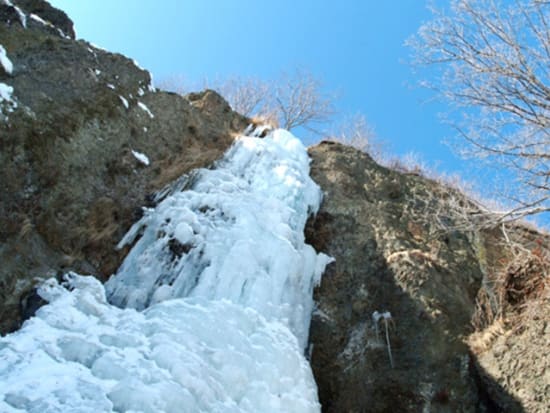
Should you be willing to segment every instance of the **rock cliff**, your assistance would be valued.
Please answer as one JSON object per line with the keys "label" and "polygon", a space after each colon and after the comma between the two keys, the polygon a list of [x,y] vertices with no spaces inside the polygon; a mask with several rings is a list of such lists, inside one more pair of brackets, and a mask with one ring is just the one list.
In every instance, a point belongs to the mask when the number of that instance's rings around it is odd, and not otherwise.
{"label": "rock cliff", "polygon": [[35,277],[54,274],[58,271],[74,270],[104,279],[116,270],[124,252],[116,252],[114,247],[141,212],[141,207],[151,202],[150,196],[184,173],[194,168],[207,166],[220,157],[232,142],[235,134],[247,126],[247,120],[231,110],[228,104],[216,93],[209,91],[184,97],[155,90],[151,85],[150,75],[128,58],[99,49],[84,41],[75,41],[72,23],[65,14],[43,1],[20,0],[12,2],[0,1],[0,43],[13,67],[11,71],[0,70],[0,83],[13,90],[9,101],[0,99],[0,181],[2,196],[0,202],[0,300],[0,332],[11,331],[20,324],[20,305],[34,302],[32,291]]}
{"label": "rock cliff", "polygon": [[[329,266],[315,295],[317,307],[313,315],[310,334],[311,362],[317,381],[324,412],[545,412],[550,399],[548,303],[549,237],[521,226],[508,226],[509,238],[515,237],[517,244],[530,253],[522,260],[517,260],[500,231],[464,226],[464,217],[453,204],[458,198],[464,207],[469,201],[454,190],[415,174],[403,174],[377,165],[368,155],[337,143],[325,142],[310,148],[313,178],[325,192],[324,202],[317,216],[309,222],[306,237],[314,247],[334,257],[336,261]],[[524,304],[531,300],[531,314],[525,314]],[[486,298],[498,296],[496,301]]]}

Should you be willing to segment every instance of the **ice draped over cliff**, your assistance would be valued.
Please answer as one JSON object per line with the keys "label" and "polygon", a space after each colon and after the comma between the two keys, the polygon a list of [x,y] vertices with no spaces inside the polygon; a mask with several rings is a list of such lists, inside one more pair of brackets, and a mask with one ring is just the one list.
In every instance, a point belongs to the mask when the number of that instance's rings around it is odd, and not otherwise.
{"label": "ice draped over cliff", "polygon": [[321,191],[309,177],[309,158],[301,142],[286,131],[275,130],[262,139],[250,136],[241,136],[213,169],[198,170],[163,193],[157,207],[146,211],[121,242],[133,247],[116,275],[104,286],[91,277],[67,274],[64,287],[51,278],[40,287],[40,294],[49,302],[17,332],[0,339],[0,412],[111,412],[319,412],[316,387],[304,353],[313,303],[312,292],[330,258],[313,250],[304,240],[303,231],[308,215],[316,211],[321,201]]}

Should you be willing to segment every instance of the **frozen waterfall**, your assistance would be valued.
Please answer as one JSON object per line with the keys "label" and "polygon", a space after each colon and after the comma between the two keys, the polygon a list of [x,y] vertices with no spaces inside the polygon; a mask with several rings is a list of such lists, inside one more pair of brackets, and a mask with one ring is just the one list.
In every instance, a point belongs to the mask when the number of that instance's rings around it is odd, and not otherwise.
{"label": "frozen waterfall", "polygon": [[164,193],[156,208],[145,211],[143,218],[133,226],[121,242],[133,246],[120,269],[104,287],[92,277],[68,274],[63,285],[50,278],[39,289],[40,295],[49,302],[17,332],[0,339],[0,412],[285,412],[320,412],[315,383],[304,353],[313,303],[312,292],[330,258],[313,250],[304,240],[303,230],[308,216],[319,208],[321,191],[309,176],[309,159],[303,145],[287,131],[275,130],[262,139],[251,136],[241,136],[213,169],[199,170]]}

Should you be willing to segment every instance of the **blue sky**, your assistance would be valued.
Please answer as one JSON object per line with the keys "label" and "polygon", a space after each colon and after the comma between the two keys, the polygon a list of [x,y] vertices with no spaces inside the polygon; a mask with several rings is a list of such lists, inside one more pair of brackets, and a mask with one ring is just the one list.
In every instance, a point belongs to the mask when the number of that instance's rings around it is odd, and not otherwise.
{"label": "blue sky", "polygon": [[459,161],[441,141],[452,132],[438,122],[437,114],[443,107],[434,103],[425,103],[430,93],[413,87],[415,79],[409,66],[405,64],[409,51],[403,44],[430,15],[422,0],[379,1],[345,0],[331,2],[316,0],[286,0],[268,1],[246,0],[164,0],[155,2],[148,0],[51,0],[52,4],[66,11],[75,23],[78,36],[102,47],[134,58],[158,80],[178,74],[192,82],[232,75],[253,76],[268,79],[276,76],[282,71],[290,71],[298,67],[305,68],[322,80],[327,90],[338,92],[337,110],[344,114],[363,113],[374,127],[380,138],[389,143],[392,152],[401,154],[413,151],[422,154],[425,159],[434,162],[440,159],[442,170],[460,169]]}

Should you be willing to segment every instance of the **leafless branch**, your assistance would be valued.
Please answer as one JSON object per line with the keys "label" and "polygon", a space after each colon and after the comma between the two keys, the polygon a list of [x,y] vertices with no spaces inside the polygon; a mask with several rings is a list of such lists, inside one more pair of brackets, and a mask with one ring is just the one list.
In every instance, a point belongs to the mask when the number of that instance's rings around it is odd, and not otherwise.
{"label": "leafless branch", "polygon": [[513,173],[518,183],[517,198],[523,201],[515,208],[502,215],[503,219],[516,219],[529,214],[537,214],[550,211],[550,1],[519,0],[509,3],[499,0],[452,0],[448,13],[432,8],[434,18],[420,28],[417,35],[408,42],[415,52],[415,63],[430,66],[436,74],[434,82],[424,82],[452,104],[459,114],[451,118],[456,129],[467,144],[464,152],[468,155],[492,162]]}

